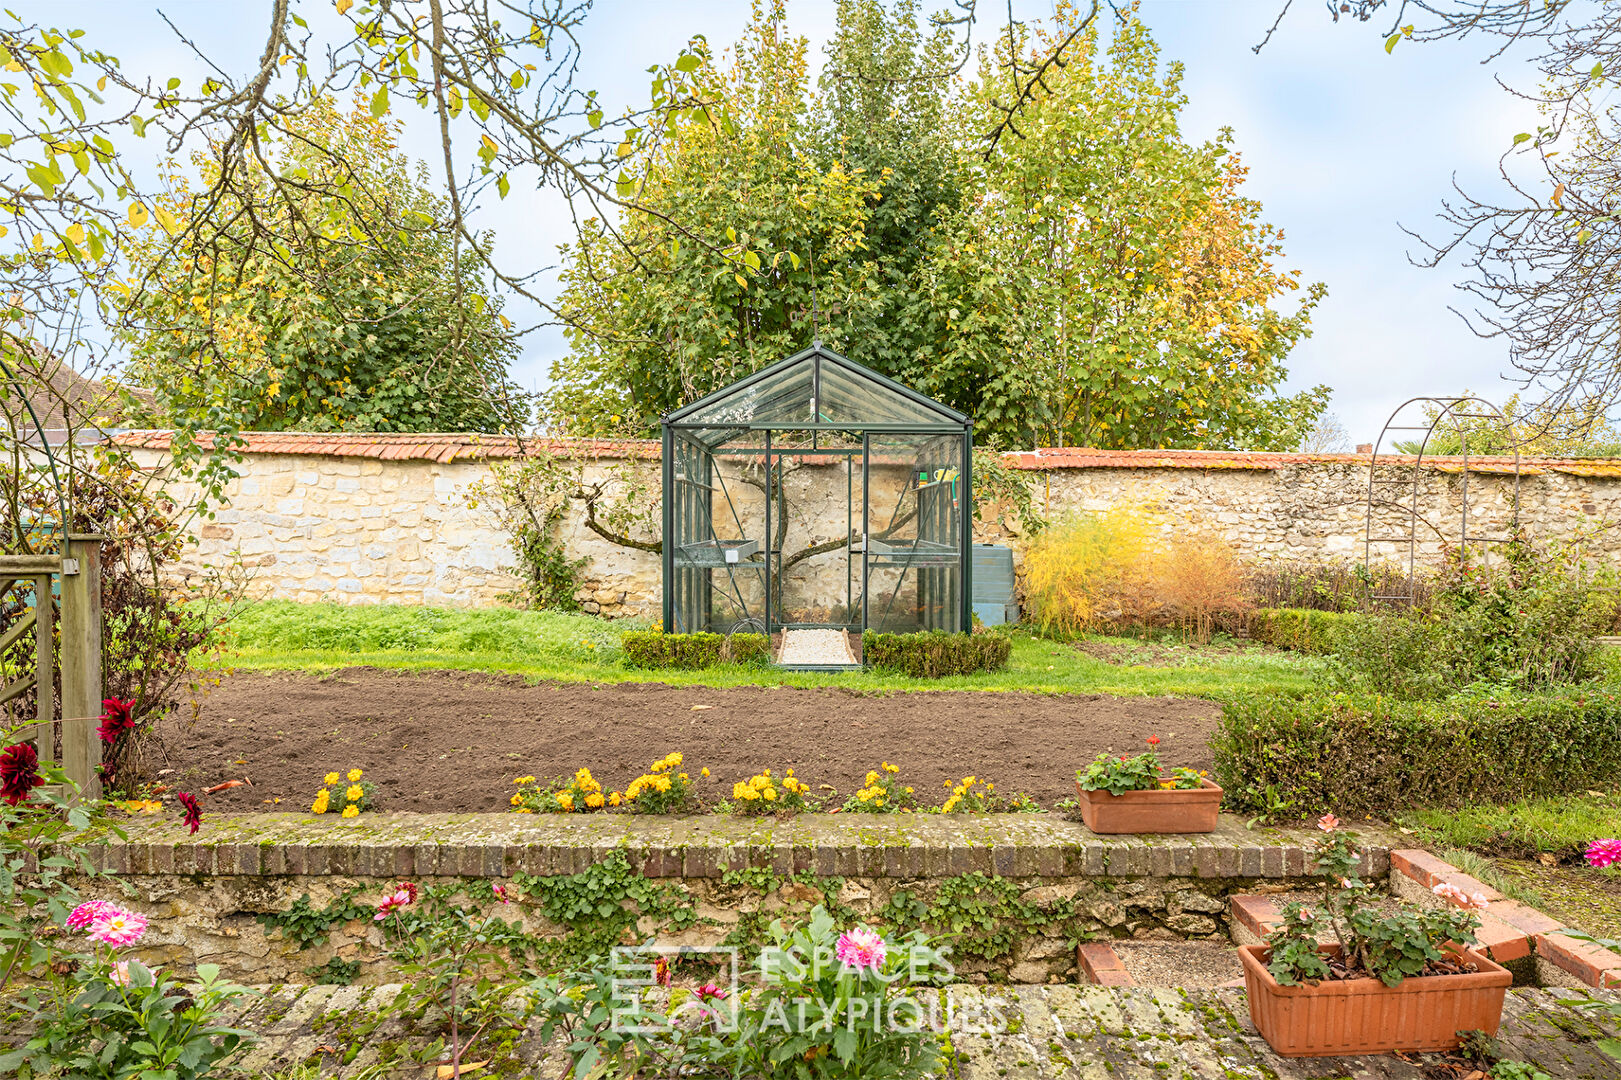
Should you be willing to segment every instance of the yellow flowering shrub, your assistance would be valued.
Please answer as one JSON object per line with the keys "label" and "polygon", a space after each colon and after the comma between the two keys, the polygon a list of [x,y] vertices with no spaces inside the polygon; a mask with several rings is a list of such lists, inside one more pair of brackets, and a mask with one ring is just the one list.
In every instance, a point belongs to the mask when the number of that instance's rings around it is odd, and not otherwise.
{"label": "yellow flowering shrub", "polygon": [[720,807],[720,811],[750,815],[808,812],[820,809],[820,804],[810,799],[811,787],[796,777],[792,768],[787,769],[779,778],[768,768],[744,781],[734,782],[731,800]]}
{"label": "yellow flowering shrub", "polygon": [[362,769],[352,768],[345,773],[335,771],[326,773],[311,805],[311,812],[318,815],[335,812],[346,818],[352,818],[363,812],[375,809],[377,800],[375,786],[364,778]]}
{"label": "yellow flowering shrub", "polygon": [[531,775],[516,778],[513,783],[519,787],[510,800],[514,813],[575,813],[604,809],[608,801],[601,784],[592,775],[588,768],[580,768],[567,782],[559,778],[543,784]]}
{"label": "yellow flowering shrub", "polygon": [[615,792],[609,795],[610,805],[621,806],[630,813],[665,814],[691,812],[698,808],[698,801],[692,780],[688,773],[681,770],[683,755],[678,752],[673,752],[651,764],[647,772],[633,779],[626,787],[623,793]]}
{"label": "yellow flowering shrub", "polygon": [[916,808],[914,788],[902,783],[899,777],[899,767],[885,761],[880,767],[867,773],[862,787],[843,804],[844,812],[877,813],[908,812]]}

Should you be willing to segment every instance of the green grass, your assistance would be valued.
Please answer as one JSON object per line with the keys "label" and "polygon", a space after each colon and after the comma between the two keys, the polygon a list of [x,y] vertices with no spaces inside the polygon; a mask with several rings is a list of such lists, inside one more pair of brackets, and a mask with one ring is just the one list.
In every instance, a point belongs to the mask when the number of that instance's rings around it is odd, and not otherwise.
{"label": "green grass", "polygon": [[[1534,799],[1505,806],[1472,806],[1442,810],[1419,810],[1403,816],[1399,823],[1416,831],[1426,842],[1495,855],[1524,858],[1544,852],[1569,857],[1594,839],[1621,836],[1621,791]],[[1605,873],[1621,873],[1620,867]]]}
{"label": "green grass", "polygon": [[465,611],[399,605],[351,606],[273,601],[250,605],[233,623],[237,651],[229,662],[238,669],[273,669],[317,672],[358,665],[407,670],[443,669],[517,673],[531,678],[604,683],[644,681],[713,686],[751,685],[834,686],[863,691],[899,691],[933,689],[1023,690],[1039,692],[1219,697],[1230,692],[1304,689],[1322,669],[1319,661],[1283,652],[1184,649],[1166,666],[1115,665],[1088,656],[1069,645],[1016,633],[1007,671],[926,681],[874,672],[818,673],[731,666],[696,672],[636,670],[623,665],[619,644],[620,632],[648,627],[646,620],[605,621],[591,616],[500,608]]}

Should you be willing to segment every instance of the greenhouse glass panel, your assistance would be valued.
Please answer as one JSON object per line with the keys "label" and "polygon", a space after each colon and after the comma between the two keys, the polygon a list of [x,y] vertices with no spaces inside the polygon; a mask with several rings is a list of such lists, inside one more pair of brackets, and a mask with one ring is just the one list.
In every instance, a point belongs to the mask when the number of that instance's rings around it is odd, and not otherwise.
{"label": "greenhouse glass panel", "polygon": [[663,420],[664,626],[672,632],[763,633],[771,636],[773,660],[789,666],[840,667],[859,663],[861,631],[964,630],[969,624],[972,424],[967,417],[817,345],[672,413]]}

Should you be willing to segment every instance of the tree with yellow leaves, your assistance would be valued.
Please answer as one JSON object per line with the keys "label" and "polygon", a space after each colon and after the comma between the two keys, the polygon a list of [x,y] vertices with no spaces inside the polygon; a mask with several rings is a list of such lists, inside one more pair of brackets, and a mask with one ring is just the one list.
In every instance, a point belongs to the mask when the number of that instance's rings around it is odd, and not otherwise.
{"label": "tree with yellow leaves", "polygon": [[[515,348],[498,301],[477,279],[472,260],[454,261],[443,201],[428,190],[424,168],[413,169],[394,144],[397,127],[360,109],[345,114],[324,98],[292,117],[253,177],[228,188],[251,197],[221,197],[219,154],[195,154],[199,196],[173,162],[167,171],[168,191],[147,207],[138,203],[129,211],[131,283],[118,316],[131,351],[127,378],[152,390],[159,422],[170,423],[176,414],[203,425],[247,430],[496,431],[518,428],[527,420],[527,404],[505,374]],[[208,230],[189,227],[198,214],[217,224]],[[224,414],[225,424],[207,425],[210,413]]]}
{"label": "tree with yellow leaves", "polygon": [[[1128,12],[1117,21],[1112,42],[1102,57],[1096,26],[1084,31],[1066,65],[1047,72],[1047,94],[1031,102],[1019,119],[1016,138],[1004,139],[983,165],[980,187],[946,226],[950,239],[920,290],[939,328],[940,351],[950,362],[934,374],[942,385],[977,385],[976,431],[1015,445],[1293,448],[1327,404],[1326,386],[1287,398],[1276,393],[1287,373],[1281,361],[1308,329],[1310,312],[1325,290],[1311,284],[1291,313],[1273,306],[1302,288],[1298,273],[1279,270],[1281,232],[1261,221],[1259,204],[1239,194],[1245,173],[1226,130],[1213,142],[1194,144],[1182,138],[1177,117],[1186,103],[1179,64],[1161,70],[1158,49],[1143,24]],[[979,83],[963,102],[982,128],[994,117],[1006,55],[986,58]],[[1027,67],[1066,38],[1078,13],[1066,5],[1021,47]]]}

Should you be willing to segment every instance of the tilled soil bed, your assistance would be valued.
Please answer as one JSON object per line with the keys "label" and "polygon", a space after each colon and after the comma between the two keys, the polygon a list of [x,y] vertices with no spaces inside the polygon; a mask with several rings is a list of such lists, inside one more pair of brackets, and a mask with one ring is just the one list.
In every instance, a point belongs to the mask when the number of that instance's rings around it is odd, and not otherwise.
{"label": "tilled soil bed", "polygon": [[1073,772],[1102,752],[1136,753],[1150,734],[1161,737],[1160,756],[1168,765],[1211,766],[1209,743],[1221,706],[1203,700],[993,692],[934,692],[867,695],[840,689],[676,687],[657,683],[526,683],[521,677],[457,672],[399,672],[353,667],[326,676],[253,672],[233,674],[206,698],[197,723],[172,721],[162,730],[167,781],[193,791],[230,779],[247,778],[253,783],[208,797],[214,810],[295,809],[307,804],[325,772],[360,767],[379,788],[385,811],[506,811],[516,775],[563,776],[585,765],[608,789],[619,789],[667,752],[681,750],[692,776],[708,765],[713,777],[699,786],[707,804],[730,795],[731,783],[765,768],[789,768],[813,786],[832,785],[841,799],[859,788],[868,769],[890,760],[928,805],[940,802],[945,784],[971,774],[995,783],[998,793],[1026,792],[1045,806],[1074,794]]}

